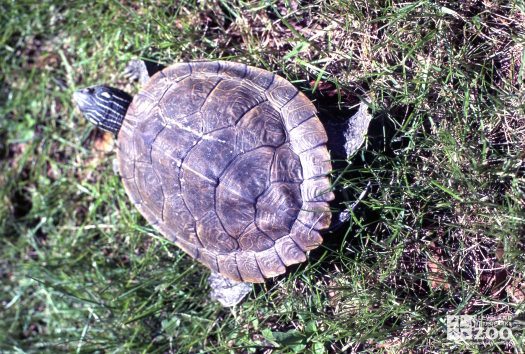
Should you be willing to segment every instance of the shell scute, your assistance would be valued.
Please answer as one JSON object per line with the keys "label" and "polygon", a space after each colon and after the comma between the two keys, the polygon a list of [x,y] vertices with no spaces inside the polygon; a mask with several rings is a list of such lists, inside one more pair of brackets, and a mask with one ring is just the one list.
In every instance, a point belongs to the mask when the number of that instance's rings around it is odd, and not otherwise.
{"label": "shell scute", "polygon": [[260,230],[274,240],[289,234],[293,224],[299,212],[302,203],[299,185],[290,183],[276,182],[278,183],[272,183],[262,196],[258,199],[256,209],[256,223]]}

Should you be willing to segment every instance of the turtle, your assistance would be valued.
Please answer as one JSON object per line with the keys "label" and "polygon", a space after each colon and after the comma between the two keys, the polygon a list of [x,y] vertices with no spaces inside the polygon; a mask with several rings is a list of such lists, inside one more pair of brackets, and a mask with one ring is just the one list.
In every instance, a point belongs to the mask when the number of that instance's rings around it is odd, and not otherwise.
{"label": "turtle", "polygon": [[331,225],[330,203],[335,197],[328,175],[332,169],[331,157],[327,147],[329,137],[313,103],[286,79],[272,72],[242,63],[218,60],[176,63],[148,75],[143,64],[139,70],[145,84],[134,97],[124,91],[105,85],[83,88],[73,93],[73,100],[90,123],[116,135],[118,171],[130,200],[149,223],[193,258],[216,273],[234,282],[259,283],[284,273],[288,266],[306,261],[306,252],[318,247],[324,241],[320,233]]}

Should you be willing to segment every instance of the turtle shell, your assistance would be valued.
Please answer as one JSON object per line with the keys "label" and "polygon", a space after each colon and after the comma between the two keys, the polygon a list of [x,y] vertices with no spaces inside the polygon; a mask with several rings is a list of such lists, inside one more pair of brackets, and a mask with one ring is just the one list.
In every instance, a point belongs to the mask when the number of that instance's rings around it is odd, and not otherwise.
{"label": "turtle shell", "polygon": [[319,246],[323,240],[318,231],[328,228],[330,222],[329,201],[334,198],[327,175],[331,168],[330,157],[326,147],[327,136],[312,103],[288,81],[268,71],[238,63],[217,61],[174,64],[157,73],[133,99],[118,135],[118,166],[127,193],[142,215],[164,235],[193,257],[214,271],[237,281],[256,282],[284,273],[287,266],[305,261],[305,252]]}

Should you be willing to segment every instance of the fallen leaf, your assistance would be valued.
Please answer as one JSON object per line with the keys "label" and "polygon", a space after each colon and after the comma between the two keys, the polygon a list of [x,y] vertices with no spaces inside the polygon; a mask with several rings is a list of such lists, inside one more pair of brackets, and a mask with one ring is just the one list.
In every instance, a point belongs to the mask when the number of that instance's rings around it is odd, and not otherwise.
{"label": "fallen leaf", "polygon": [[514,281],[507,286],[506,291],[511,300],[511,302],[518,304],[523,303],[525,300],[525,284],[520,278],[516,278]]}
{"label": "fallen leaf", "polygon": [[108,153],[112,151],[114,147],[114,138],[112,133],[108,132],[104,132],[101,134],[97,134],[96,138],[95,138],[93,146],[95,150],[99,152]]}
{"label": "fallen leaf", "polygon": [[448,278],[445,270],[446,268],[443,264],[443,260],[436,248],[434,243],[431,243],[429,249],[429,254],[426,265],[428,276],[428,280],[431,288],[436,290],[437,289],[450,290],[451,286],[447,279]]}

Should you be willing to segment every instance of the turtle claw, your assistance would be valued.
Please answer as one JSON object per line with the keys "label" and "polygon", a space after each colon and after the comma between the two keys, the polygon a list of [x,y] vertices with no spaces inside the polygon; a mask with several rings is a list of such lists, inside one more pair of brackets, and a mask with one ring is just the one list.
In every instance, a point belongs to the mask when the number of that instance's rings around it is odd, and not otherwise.
{"label": "turtle claw", "polygon": [[123,72],[124,77],[125,77],[131,81],[139,81],[142,85],[149,80],[149,75],[144,61],[139,59],[129,61],[127,65]]}
{"label": "turtle claw", "polygon": [[240,303],[252,289],[252,284],[243,282],[237,282],[225,277],[218,273],[212,272],[208,280],[210,286],[212,290],[210,295],[212,300],[220,302],[225,307],[231,307]]}
{"label": "turtle claw", "polygon": [[344,224],[350,220],[354,211],[361,202],[368,194],[370,191],[371,186],[371,182],[369,181],[366,186],[362,191],[357,199],[349,206],[334,216],[332,223],[329,230],[333,230],[337,229]]}
{"label": "turtle claw", "polygon": [[123,72],[124,77],[132,81],[139,81],[140,84],[144,84],[157,72],[163,69],[164,67],[153,62],[139,59],[129,61],[127,65]]}

